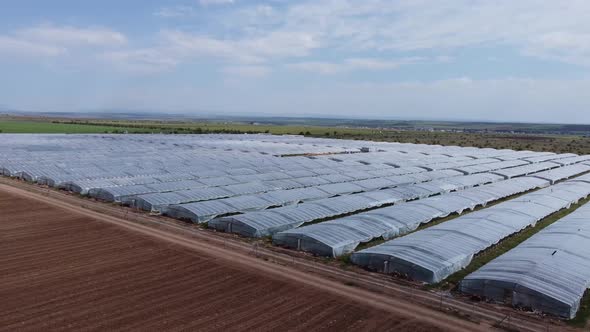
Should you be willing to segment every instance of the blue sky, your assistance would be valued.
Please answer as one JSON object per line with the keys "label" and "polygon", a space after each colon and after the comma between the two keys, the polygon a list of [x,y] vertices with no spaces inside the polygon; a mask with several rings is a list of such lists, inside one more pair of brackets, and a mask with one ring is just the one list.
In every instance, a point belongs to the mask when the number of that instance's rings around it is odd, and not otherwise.
{"label": "blue sky", "polygon": [[0,108],[40,111],[75,111],[126,110],[195,113],[339,116],[415,119],[450,119],[590,123],[590,2],[584,0],[550,1],[543,0],[493,1],[449,0],[360,1],[330,0],[303,1],[203,0],[50,1],[4,0],[0,17]]}

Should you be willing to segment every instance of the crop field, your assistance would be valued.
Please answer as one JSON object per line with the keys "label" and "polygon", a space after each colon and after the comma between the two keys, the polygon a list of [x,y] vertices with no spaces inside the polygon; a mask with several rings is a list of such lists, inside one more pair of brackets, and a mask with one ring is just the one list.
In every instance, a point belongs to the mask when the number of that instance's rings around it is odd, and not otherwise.
{"label": "crop field", "polygon": [[[570,226],[587,217],[590,188],[590,155],[516,150],[322,138],[292,135],[238,134],[163,135],[159,134],[35,135],[5,135],[0,150],[0,173],[5,176],[64,191],[94,200],[170,218],[199,227],[214,236],[214,231],[233,234],[246,239],[256,247],[260,245],[340,261],[344,264],[409,281],[429,291],[439,291],[457,298],[470,297],[571,320],[578,326],[587,313],[584,296],[590,275],[590,252],[574,248],[590,248],[585,226]],[[165,278],[187,283],[191,275],[208,289],[219,283],[237,292],[234,316],[246,314],[258,319],[250,310],[263,311],[275,307],[290,313],[293,302],[264,297],[260,309],[241,306],[258,291],[241,290],[239,285],[252,283],[254,279],[218,278],[227,274],[213,257],[199,256],[196,263],[172,259],[159,247],[153,250],[134,240],[120,240],[132,250],[114,246],[123,254],[110,260],[123,267],[139,252],[154,253],[137,259],[138,265],[148,270],[138,272],[138,285],[153,269],[180,273]],[[98,253],[111,247],[86,238],[83,242]],[[362,320],[354,328],[401,323],[385,321],[374,323]],[[84,250],[74,250],[73,259],[85,260],[93,256]],[[122,233],[112,237],[96,236],[96,241],[116,240]],[[105,279],[117,269],[105,265]],[[178,296],[180,302],[186,303],[191,296]],[[97,259],[92,265],[99,269],[103,260]],[[556,275],[554,266],[568,273]],[[6,204],[7,215],[17,214]],[[363,313],[363,317],[373,321],[372,314]],[[281,294],[282,285],[270,293]],[[516,275],[511,272],[517,269],[526,271]],[[162,289],[174,288],[169,284],[163,284]],[[155,299],[166,296],[163,290]],[[211,263],[214,272],[206,272]],[[213,297],[212,303],[224,302]]]}
{"label": "crop field", "polygon": [[[53,123],[49,121],[26,121],[4,120],[0,120],[0,132],[5,133],[76,133],[80,134],[85,133],[100,133],[112,131],[114,128],[107,126],[96,126],[80,124],[73,124]],[[129,130],[133,130],[130,127]]]}
{"label": "crop field", "polygon": [[201,331],[254,329],[259,330],[368,330],[429,331],[444,330],[417,320],[370,307],[310,286],[271,276],[250,267],[229,264],[218,258],[200,254],[166,241],[159,240],[69,211],[0,190],[0,253],[0,264],[2,271],[0,279],[0,330],[7,331],[62,330],[197,330]]}
{"label": "crop field", "polygon": [[[574,126],[511,125],[493,126],[486,124],[452,123],[453,124],[419,123],[420,126],[432,126],[440,131],[416,130],[417,124],[411,126],[392,123],[393,128],[383,127],[388,121],[365,123],[361,121],[349,121],[345,122],[308,120],[304,121],[270,121],[258,123],[251,121],[224,121],[218,120],[202,121],[119,120],[105,119],[85,119],[0,116],[0,132],[7,133],[149,133],[190,134],[223,133],[268,133],[278,135],[286,134],[345,139],[424,144],[456,145],[458,146],[521,150],[544,151],[563,153],[590,154],[590,138],[586,127],[579,131],[561,128]],[[499,130],[486,132],[486,128],[492,128]],[[519,130],[519,133],[513,133],[510,129]],[[468,128],[477,132],[464,131]],[[368,124],[373,127],[363,127]],[[564,134],[554,134],[559,132]]]}

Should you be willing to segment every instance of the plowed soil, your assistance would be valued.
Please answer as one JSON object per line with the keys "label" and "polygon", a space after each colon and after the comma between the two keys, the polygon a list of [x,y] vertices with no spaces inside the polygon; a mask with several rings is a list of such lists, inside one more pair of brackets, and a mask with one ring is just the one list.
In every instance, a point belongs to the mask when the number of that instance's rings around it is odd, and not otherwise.
{"label": "plowed soil", "polygon": [[232,262],[136,231],[36,200],[0,190],[0,331],[79,330],[170,330],[213,331],[248,330],[299,331],[324,330],[345,331],[378,330],[413,331],[429,331],[450,330],[454,319],[427,322],[419,318],[401,314],[347,296],[306,282],[298,282],[267,273],[252,266]]}

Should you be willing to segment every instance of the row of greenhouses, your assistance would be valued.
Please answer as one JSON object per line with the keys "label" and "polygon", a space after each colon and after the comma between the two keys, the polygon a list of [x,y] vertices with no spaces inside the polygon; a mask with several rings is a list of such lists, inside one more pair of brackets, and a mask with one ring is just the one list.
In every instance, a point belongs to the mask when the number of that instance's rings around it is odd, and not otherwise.
{"label": "row of greenhouses", "polygon": [[[316,138],[288,135],[245,134],[241,135],[33,135],[3,135],[0,147],[0,174],[6,176],[177,219],[207,225],[210,229],[252,237],[270,237],[275,245],[329,257],[348,255],[353,263],[371,270],[400,275],[420,282],[438,283],[468,266],[477,255],[555,213],[564,210],[590,194],[590,156],[533,151]],[[573,253],[570,246],[552,239],[585,245],[582,222],[584,209],[577,214],[562,220],[466,278],[460,285],[461,291],[496,300],[509,297],[516,306],[528,307],[571,318],[579,306],[579,296],[590,281],[585,270],[559,278],[550,271],[556,257],[565,257],[560,269],[568,269],[574,264],[585,264],[590,254],[583,250]],[[574,231],[579,223],[579,234]],[[545,255],[552,250],[551,258]]]}

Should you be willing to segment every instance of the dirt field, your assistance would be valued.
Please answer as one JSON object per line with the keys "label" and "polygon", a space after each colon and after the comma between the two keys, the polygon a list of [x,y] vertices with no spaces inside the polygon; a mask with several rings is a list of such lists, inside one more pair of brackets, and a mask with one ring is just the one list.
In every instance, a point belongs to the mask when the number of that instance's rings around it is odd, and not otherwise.
{"label": "dirt field", "polygon": [[254,266],[246,259],[222,257],[190,249],[188,244],[157,232],[114,224],[112,220],[93,219],[86,215],[0,190],[0,310],[0,331],[29,330],[105,330],[117,329],[150,330],[338,330],[392,330],[401,331],[474,330],[482,327],[436,312],[401,304],[397,306],[377,301],[374,294],[333,282],[293,271],[270,273],[266,265]]}

